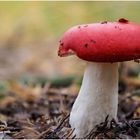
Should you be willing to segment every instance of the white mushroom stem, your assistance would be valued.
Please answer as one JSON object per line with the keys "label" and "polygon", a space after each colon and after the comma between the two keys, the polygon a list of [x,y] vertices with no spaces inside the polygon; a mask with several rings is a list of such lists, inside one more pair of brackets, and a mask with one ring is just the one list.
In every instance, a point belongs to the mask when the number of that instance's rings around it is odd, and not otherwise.
{"label": "white mushroom stem", "polygon": [[90,62],[88,64],[84,74],[82,85],[80,91],[76,100],[73,106],[70,116],[70,123],[71,127],[75,129],[73,134],[76,134],[76,138],[82,138],[84,137],[98,124],[105,121],[105,119],[109,114],[109,120],[114,119],[112,118],[117,119],[118,98],[118,63],[96,63]]}

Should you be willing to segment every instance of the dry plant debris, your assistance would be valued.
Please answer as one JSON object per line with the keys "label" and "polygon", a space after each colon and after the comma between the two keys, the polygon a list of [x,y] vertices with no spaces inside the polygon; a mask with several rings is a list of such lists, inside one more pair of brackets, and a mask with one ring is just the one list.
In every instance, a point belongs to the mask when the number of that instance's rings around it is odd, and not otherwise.
{"label": "dry plant debris", "polygon": [[[24,84],[20,82],[14,81],[9,81],[9,90],[6,91],[0,99],[0,138],[3,139],[34,139],[32,138],[39,139],[71,139],[75,138],[73,131],[70,127],[69,122],[69,115],[73,104],[78,92],[78,86],[74,83],[70,85],[65,86],[62,84],[64,86],[55,86],[48,82],[42,85],[40,84]],[[124,78],[120,78],[119,87],[119,100],[118,121],[114,120],[108,123],[108,115],[105,120],[105,121],[100,124],[88,134],[84,137],[87,139],[95,138],[99,139],[101,138],[112,139],[114,138],[119,139],[123,139],[140,138],[140,91],[138,88],[138,83],[132,80],[132,77],[126,78],[122,77]]]}

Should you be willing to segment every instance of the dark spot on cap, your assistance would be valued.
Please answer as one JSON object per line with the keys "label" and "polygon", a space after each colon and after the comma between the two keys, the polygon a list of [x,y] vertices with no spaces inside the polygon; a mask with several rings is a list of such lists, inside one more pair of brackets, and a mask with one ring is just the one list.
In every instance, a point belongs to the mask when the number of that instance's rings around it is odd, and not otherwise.
{"label": "dark spot on cap", "polygon": [[117,21],[123,23],[128,23],[129,21],[128,20],[124,18],[121,18]]}
{"label": "dark spot on cap", "polygon": [[119,26],[115,26],[116,29],[122,30]]}
{"label": "dark spot on cap", "polygon": [[100,23],[102,24],[107,24],[107,21],[103,21],[103,22]]}
{"label": "dark spot on cap", "polygon": [[87,42],[86,44],[85,42],[84,47],[87,48],[88,46]]}
{"label": "dark spot on cap", "polygon": [[60,43],[63,41],[59,40],[59,44]]}
{"label": "dark spot on cap", "polygon": [[95,44],[96,42],[96,41],[92,39],[91,41],[90,39],[91,42]]}
{"label": "dark spot on cap", "polygon": [[88,27],[88,25],[84,25],[84,27]]}
{"label": "dark spot on cap", "polygon": [[65,43],[60,43],[61,46],[65,45],[63,44]]}
{"label": "dark spot on cap", "polygon": [[82,26],[78,26],[79,30],[81,27]]}

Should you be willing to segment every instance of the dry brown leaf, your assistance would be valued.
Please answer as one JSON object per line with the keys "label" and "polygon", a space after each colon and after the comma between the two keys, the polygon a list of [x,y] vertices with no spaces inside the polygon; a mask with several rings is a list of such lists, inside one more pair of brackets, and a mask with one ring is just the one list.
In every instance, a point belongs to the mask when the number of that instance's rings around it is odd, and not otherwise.
{"label": "dry brown leaf", "polygon": [[135,111],[133,117],[134,118],[139,118],[140,116],[140,107],[138,107]]}
{"label": "dry brown leaf", "polygon": [[122,79],[127,85],[138,86],[140,86],[140,79],[139,78],[135,78],[123,76]]}
{"label": "dry brown leaf", "polygon": [[3,107],[7,106],[7,105],[12,103],[16,101],[16,98],[14,97],[8,96],[4,98],[0,101],[0,106]]}
{"label": "dry brown leaf", "polygon": [[39,87],[34,88],[30,87],[24,86],[14,81],[9,81],[10,89],[12,92],[14,94],[18,97],[27,101],[34,101],[39,98],[41,92],[41,88]]}

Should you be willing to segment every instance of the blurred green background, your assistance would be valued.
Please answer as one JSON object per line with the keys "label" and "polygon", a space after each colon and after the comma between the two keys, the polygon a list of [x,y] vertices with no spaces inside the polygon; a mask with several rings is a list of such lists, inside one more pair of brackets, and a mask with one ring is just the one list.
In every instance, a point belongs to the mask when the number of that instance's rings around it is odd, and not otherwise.
{"label": "blurred green background", "polygon": [[49,2],[20,2],[0,2],[0,79],[12,79],[24,76],[28,76],[35,77],[39,76],[46,77],[54,77],[73,75],[79,75],[83,74],[85,62],[73,56],[65,58],[59,58],[57,55],[58,43],[62,35],[66,30],[72,26],[79,24],[88,23],[99,22],[107,20],[108,21],[115,21],[121,17],[126,18],[134,22],[140,23],[140,2],[103,2],[99,1],[85,2]]}

